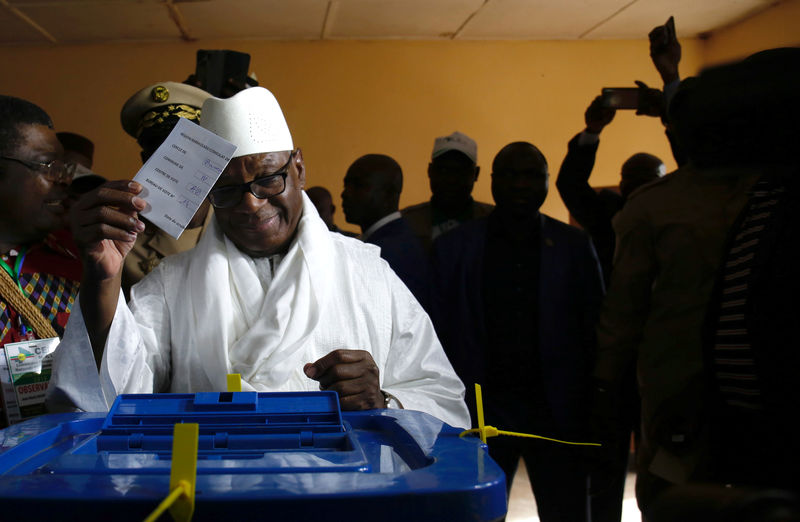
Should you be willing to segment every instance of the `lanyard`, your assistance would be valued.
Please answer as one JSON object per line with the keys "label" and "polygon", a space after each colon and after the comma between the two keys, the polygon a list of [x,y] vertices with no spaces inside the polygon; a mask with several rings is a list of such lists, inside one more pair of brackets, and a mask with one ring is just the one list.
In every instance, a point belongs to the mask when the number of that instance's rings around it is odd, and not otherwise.
{"label": "lanyard", "polygon": [[27,253],[27,248],[22,248],[19,252],[16,259],[13,270],[11,268],[5,261],[0,258],[0,265],[12,278],[16,282],[18,287],[21,292],[25,295],[25,293],[22,288],[19,278],[24,259]]}
{"label": "lanyard", "polygon": [[[11,268],[5,261],[0,258],[0,267],[7,272],[16,283],[23,296],[27,297],[21,285],[19,278],[24,260],[27,253],[27,248],[21,248],[15,261],[13,271]],[[22,316],[18,314],[17,319],[19,324],[20,332],[23,338],[29,340],[35,339],[33,332],[28,330],[22,320]]]}

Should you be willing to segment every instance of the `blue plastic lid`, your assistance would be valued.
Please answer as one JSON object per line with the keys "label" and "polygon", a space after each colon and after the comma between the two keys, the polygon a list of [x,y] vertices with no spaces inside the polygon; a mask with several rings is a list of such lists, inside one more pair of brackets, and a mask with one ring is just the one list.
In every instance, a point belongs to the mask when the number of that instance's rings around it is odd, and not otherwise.
{"label": "blue plastic lid", "polygon": [[460,431],[425,413],[405,410],[377,410],[341,413],[335,392],[285,393],[234,392],[228,393],[121,395],[108,414],[63,414],[38,417],[0,431],[0,504],[31,519],[85,520],[89,519],[142,520],[169,492],[173,424],[184,422],[199,423],[195,520],[217,520],[229,517],[284,519],[365,520],[467,520],[484,521],[502,519],[506,510],[505,480],[501,469],[489,458],[485,446],[476,438],[458,436]]}

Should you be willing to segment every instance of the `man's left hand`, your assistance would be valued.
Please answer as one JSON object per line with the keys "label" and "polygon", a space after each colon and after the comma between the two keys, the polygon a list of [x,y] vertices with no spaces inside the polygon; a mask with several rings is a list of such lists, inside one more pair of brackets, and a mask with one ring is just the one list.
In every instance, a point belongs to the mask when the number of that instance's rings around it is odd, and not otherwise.
{"label": "man's left hand", "polygon": [[370,353],[362,350],[350,350],[340,349],[332,352],[312,363],[307,363],[304,367],[305,374],[310,378],[320,382],[320,390],[332,390],[338,393],[342,410],[360,410],[380,408],[384,408],[384,397],[380,389],[379,370]]}

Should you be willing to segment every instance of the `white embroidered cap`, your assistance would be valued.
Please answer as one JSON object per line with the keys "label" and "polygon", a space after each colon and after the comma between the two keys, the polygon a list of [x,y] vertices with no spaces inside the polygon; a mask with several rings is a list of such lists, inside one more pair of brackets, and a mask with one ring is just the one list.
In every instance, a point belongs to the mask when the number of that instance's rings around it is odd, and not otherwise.
{"label": "white embroidered cap", "polygon": [[274,95],[268,90],[262,87],[253,87],[241,91],[232,97],[225,99],[212,97],[203,102],[201,126],[211,131],[238,146],[234,158],[252,154],[285,151],[290,151],[294,149],[292,138],[282,111]]}

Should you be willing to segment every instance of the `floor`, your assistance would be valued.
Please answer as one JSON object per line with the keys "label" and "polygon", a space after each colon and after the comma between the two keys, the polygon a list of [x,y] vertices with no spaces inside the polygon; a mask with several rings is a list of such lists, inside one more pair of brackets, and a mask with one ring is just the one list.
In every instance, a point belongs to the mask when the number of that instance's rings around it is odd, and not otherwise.
{"label": "floor", "polygon": [[[526,470],[523,461],[520,461],[519,467],[510,494],[508,512],[506,522],[539,522],[535,502]],[[636,503],[634,491],[635,473],[629,471],[626,481],[621,522],[641,522],[641,515]]]}

